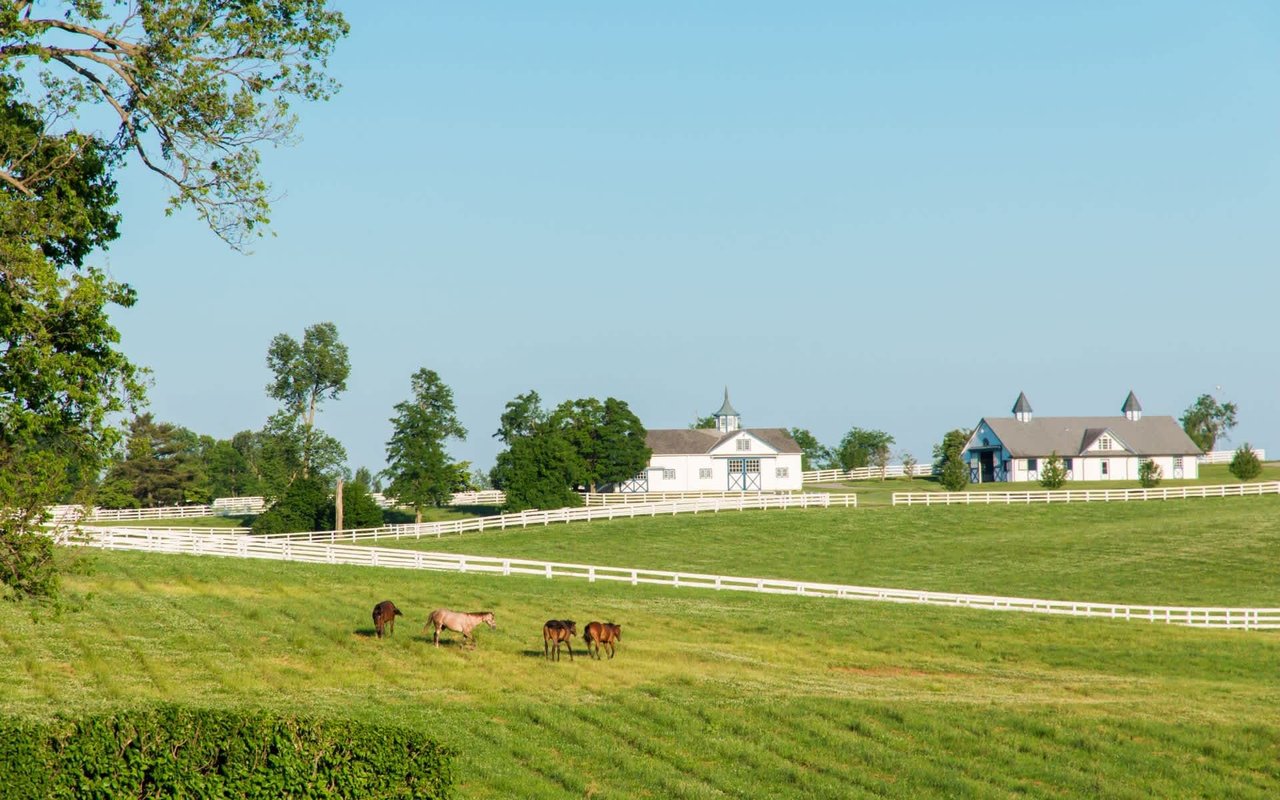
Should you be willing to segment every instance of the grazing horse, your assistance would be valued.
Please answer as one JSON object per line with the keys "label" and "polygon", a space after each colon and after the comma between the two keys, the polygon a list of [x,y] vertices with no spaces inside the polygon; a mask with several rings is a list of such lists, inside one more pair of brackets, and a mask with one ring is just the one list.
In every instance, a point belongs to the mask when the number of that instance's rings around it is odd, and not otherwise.
{"label": "grazing horse", "polygon": [[594,657],[600,660],[600,648],[602,644],[606,647],[610,659],[614,658],[615,643],[620,641],[621,635],[621,625],[592,621],[586,627],[584,633],[584,640],[590,656],[594,644]]}
{"label": "grazing horse", "polygon": [[395,617],[404,615],[391,600],[384,600],[373,607],[372,618],[377,637],[382,638],[384,634],[384,626],[388,626],[388,635],[393,635],[394,631]]}
{"label": "grazing horse", "polygon": [[574,658],[571,645],[570,638],[577,635],[576,623],[571,620],[548,620],[544,625],[543,631],[544,639],[544,656],[550,659],[554,652],[554,660],[559,660],[561,643],[567,648],[572,662]]}
{"label": "grazing horse", "polygon": [[428,627],[434,626],[433,642],[439,648],[439,637],[441,629],[447,629],[462,634],[465,640],[475,647],[475,640],[472,632],[475,627],[482,622],[486,624],[491,628],[496,628],[493,611],[479,612],[459,612],[446,609],[437,609],[430,613],[429,619],[423,630],[424,636]]}

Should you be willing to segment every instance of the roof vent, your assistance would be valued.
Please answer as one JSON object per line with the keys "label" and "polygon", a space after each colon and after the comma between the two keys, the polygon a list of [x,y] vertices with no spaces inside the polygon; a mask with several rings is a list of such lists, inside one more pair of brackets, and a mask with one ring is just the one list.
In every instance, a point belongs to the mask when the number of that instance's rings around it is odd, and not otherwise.
{"label": "roof vent", "polygon": [[1018,422],[1027,422],[1031,420],[1032,416],[1032,408],[1024,393],[1020,392],[1018,397],[1012,410]]}
{"label": "roof vent", "polygon": [[1132,390],[1130,391],[1123,405],[1122,410],[1126,418],[1131,421],[1137,421],[1141,419],[1142,413],[1142,407]]}

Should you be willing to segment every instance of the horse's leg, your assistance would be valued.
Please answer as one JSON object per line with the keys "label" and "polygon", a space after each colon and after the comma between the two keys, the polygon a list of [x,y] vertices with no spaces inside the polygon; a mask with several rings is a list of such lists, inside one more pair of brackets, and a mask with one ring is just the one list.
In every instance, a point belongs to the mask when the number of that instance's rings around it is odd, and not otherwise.
{"label": "horse's leg", "polygon": [[439,637],[441,628],[437,624],[434,629],[433,637],[433,641],[437,649],[439,646]]}
{"label": "horse's leg", "polygon": [[610,660],[614,657],[615,651],[615,644],[611,641],[607,643]]}
{"label": "horse's leg", "polygon": [[544,658],[550,661],[550,640],[544,636]]}
{"label": "horse's leg", "polygon": [[571,641],[567,638],[565,641],[565,646],[569,653],[572,662],[574,658],[572,650]]}

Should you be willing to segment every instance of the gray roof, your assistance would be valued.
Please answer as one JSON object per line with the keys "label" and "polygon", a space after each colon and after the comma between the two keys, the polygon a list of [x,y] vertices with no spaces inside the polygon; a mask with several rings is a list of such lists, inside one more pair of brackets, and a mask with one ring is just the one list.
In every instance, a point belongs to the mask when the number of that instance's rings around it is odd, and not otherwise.
{"label": "gray roof", "polygon": [[1197,455],[1203,453],[1171,416],[1145,416],[1136,421],[1120,417],[1040,417],[1024,422],[1011,418],[984,418],[985,422],[1014,457],[1046,457],[1055,452],[1062,456],[1080,455],[1103,433],[1110,431],[1118,441],[1117,445],[1138,456]]}
{"label": "gray roof", "polygon": [[651,429],[646,432],[646,443],[655,455],[684,455],[709,453],[721,443],[742,433],[748,433],[763,441],[780,453],[802,453],[801,449],[785,428],[756,428],[754,429],[742,429],[724,433],[714,429]]}
{"label": "gray roof", "polygon": [[1133,411],[1140,412],[1142,411],[1142,407],[1133,391],[1130,391],[1121,410],[1126,413]]}
{"label": "gray roof", "polygon": [[1024,393],[1020,392],[1011,413],[1017,414],[1022,413],[1032,413],[1033,411]]}
{"label": "gray roof", "polygon": [[734,410],[730,403],[727,387],[725,387],[724,394],[724,400],[720,409],[716,412],[714,416],[740,416],[736,410]]}

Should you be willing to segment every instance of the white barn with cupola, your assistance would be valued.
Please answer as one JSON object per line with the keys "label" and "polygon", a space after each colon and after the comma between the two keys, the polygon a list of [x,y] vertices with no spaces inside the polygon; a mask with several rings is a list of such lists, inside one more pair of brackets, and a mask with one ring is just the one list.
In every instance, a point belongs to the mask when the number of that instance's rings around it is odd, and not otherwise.
{"label": "white barn with cupola", "polygon": [[1046,462],[1054,453],[1061,459],[1068,481],[1138,480],[1140,463],[1150,460],[1158,466],[1164,479],[1196,479],[1201,451],[1171,416],[1145,416],[1136,395],[1131,390],[1122,405],[1122,417],[1037,417],[1024,393],[1020,393],[1009,417],[984,417],[969,438],[962,456],[969,466],[970,483],[1039,481]]}
{"label": "white barn with cupola", "polygon": [[730,403],[726,387],[723,404],[714,416],[715,427],[700,429],[652,429],[647,431],[646,443],[653,452],[647,469],[636,477],[611,488],[621,492],[659,492],[794,491],[802,488],[801,449],[785,428],[742,428],[740,416]]}

